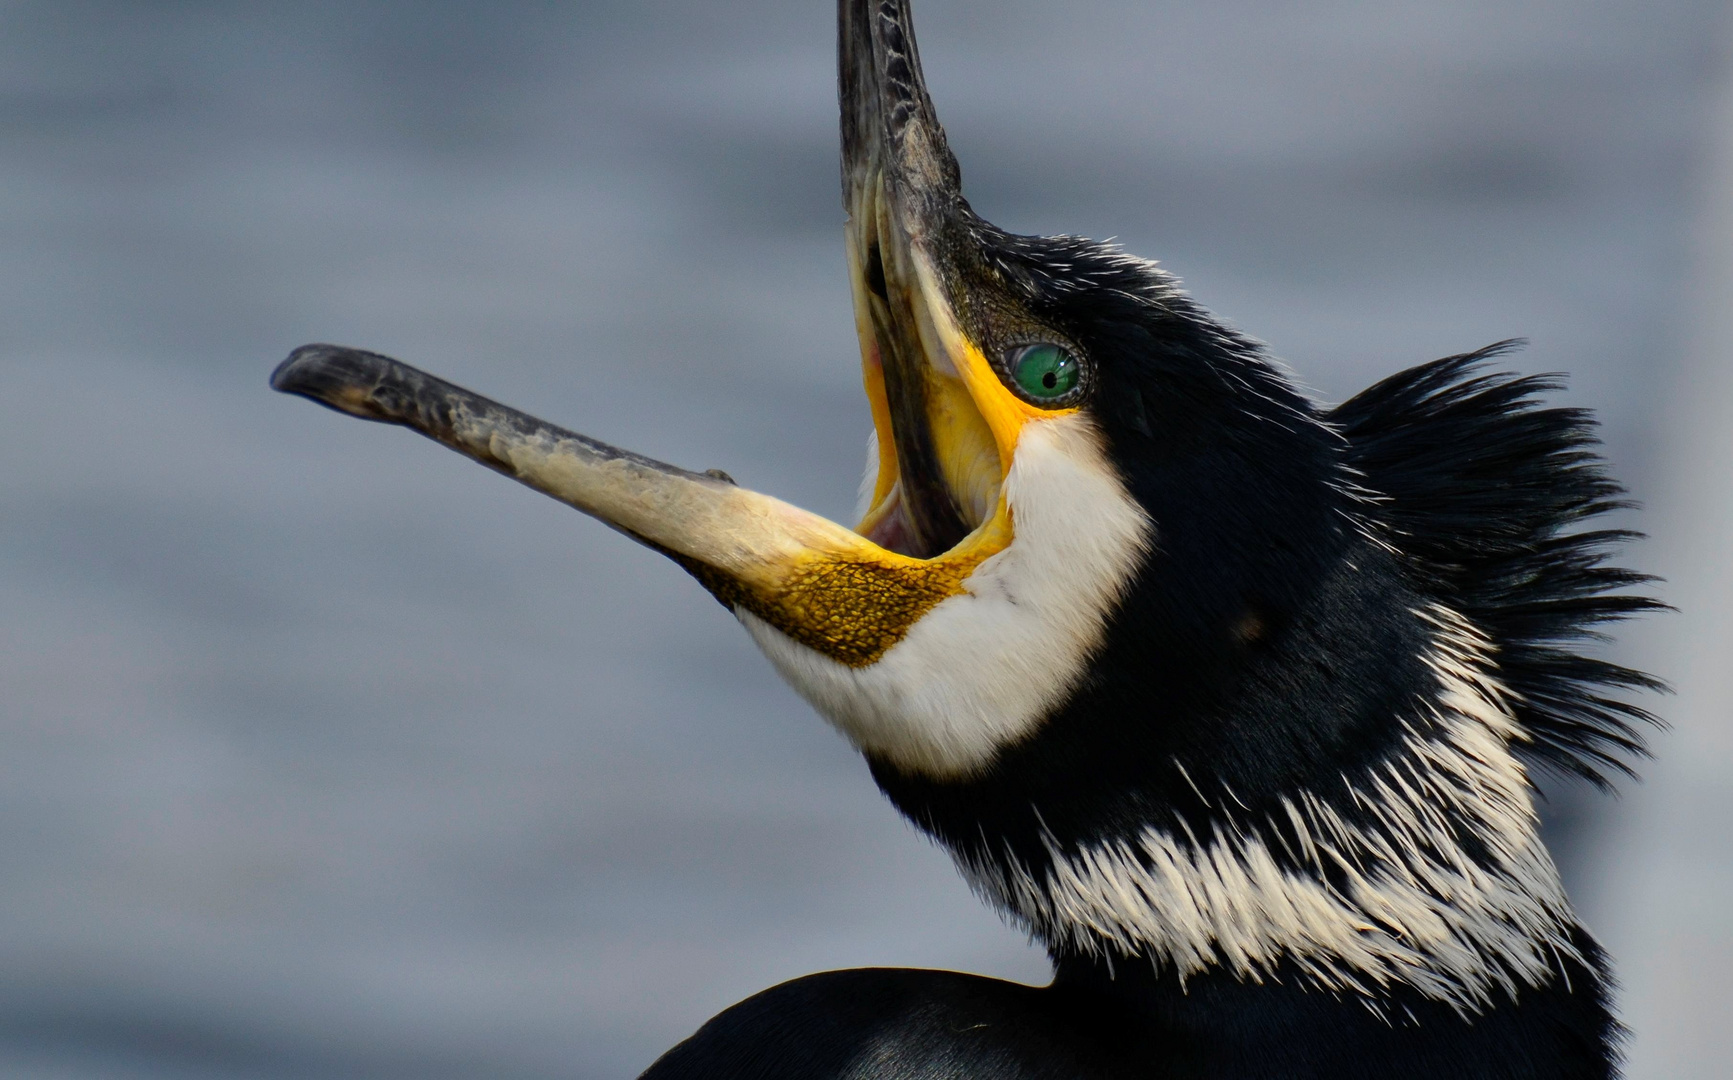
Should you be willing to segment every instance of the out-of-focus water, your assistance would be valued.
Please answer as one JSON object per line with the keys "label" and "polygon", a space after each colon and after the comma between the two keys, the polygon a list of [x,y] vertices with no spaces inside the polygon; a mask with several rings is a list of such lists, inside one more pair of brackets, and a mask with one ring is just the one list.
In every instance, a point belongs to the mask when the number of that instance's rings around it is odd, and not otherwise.
{"label": "out-of-focus water", "polygon": [[[848,513],[867,429],[843,269],[836,167],[832,8],[815,2],[144,4],[58,0],[0,4],[0,11],[0,1074],[24,1078],[611,1077],[630,1075],[720,1007],[773,982],[825,967],[907,963],[1042,980],[1046,966],[878,796],[858,759],[777,681],[724,611],[661,557],[424,442],[269,393],[264,377],[291,346],[322,339],[378,349],[592,435],[695,468],[711,467],[834,517]],[[1519,367],[1572,372],[1571,400],[1601,410],[1616,470],[1642,494],[1657,486],[1681,362],[1693,184],[1713,81],[1720,6],[1700,0],[1603,2],[957,2],[921,1],[917,12],[928,76],[978,211],[1012,230],[1112,235],[1181,274],[1205,303],[1271,344],[1324,398],[1339,399],[1396,368],[1515,335],[1533,339]],[[1567,793],[1554,802],[1561,856],[1584,888],[1605,879],[1604,824],[1622,809]],[[1607,902],[1608,918],[1642,919],[1642,904]]]}

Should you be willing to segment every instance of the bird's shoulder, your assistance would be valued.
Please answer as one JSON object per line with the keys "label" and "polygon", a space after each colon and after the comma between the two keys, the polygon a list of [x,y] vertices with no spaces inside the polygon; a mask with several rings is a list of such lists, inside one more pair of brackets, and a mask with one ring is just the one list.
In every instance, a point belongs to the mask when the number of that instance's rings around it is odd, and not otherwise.
{"label": "bird's shoulder", "polygon": [[746,1080],[938,1080],[956,1077],[987,1080],[1108,1080],[1130,1075],[1094,1030],[1102,1018],[1083,1015],[1059,1002],[1045,989],[949,971],[909,969],[854,969],[810,975],[770,988],[722,1012],[656,1062],[640,1080]]}

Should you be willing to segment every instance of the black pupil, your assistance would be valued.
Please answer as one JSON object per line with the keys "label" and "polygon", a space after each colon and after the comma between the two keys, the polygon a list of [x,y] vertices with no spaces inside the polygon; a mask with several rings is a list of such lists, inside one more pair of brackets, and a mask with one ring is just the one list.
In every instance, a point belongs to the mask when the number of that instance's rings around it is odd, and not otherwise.
{"label": "black pupil", "polygon": [[1042,377],[1042,385],[1048,389],[1054,389],[1057,385],[1057,377],[1056,373],[1052,371],[1048,371]]}

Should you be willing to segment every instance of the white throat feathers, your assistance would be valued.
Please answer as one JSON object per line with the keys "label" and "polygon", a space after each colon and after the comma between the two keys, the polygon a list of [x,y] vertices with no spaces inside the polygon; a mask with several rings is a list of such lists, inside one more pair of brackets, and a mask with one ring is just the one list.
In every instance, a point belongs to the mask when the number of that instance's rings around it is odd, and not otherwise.
{"label": "white throat feathers", "polygon": [[986,560],[964,581],[964,591],[937,604],[874,664],[850,668],[799,643],[743,609],[736,614],[780,674],[858,748],[905,769],[937,778],[965,777],[987,764],[998,750],[1031,734],[1075,687],[1102,642],[1107,620],[1154,541],[1154,527],[1145,511],[1127,492],[1092,423],[1080,413],[1027,423],[1022,432],[1003,489],[1013,522],[1014,542]]}
{"label": "white throat feathers", "polygon": [[[1582,959],[1570,940],[1574,916],[1538,831],[1528,779],[1510,744],[1522,739],[1489,661],[1487,640],[1447,608],[1432,606],[1417,612],[1434,630],[1434,648],[1426,661],[1438,683],[1426,716],[1406,723],[1402,750],[1356,784],[1345,777],[1335,790],[1298,792],[1283,801],[1288,836],[1298,835],[1303,872],[1284,868],[1272,856],[1272,844],[1283,843],[1275,823],[1236,819],[1232,793],[1222,793],[1219,822],[1211,836],[1178,835],[1150,826],[1139,835],[1068,853],[1050,841],[1051,864],[1036,873],[1008,853],[975,860],[954,852],[971,887],[1035,937],[1052,946],[1108,958],[1143,956],[1185,978],[1215,967],[1252,982],[1273,976],[1278,962],[1290,961],[1318,988],[1376,995],[1379,989],[1401,984],[1466,1013],[1479,1012],[1499,993],[1514,997],[1522,987],[1546,985],[1565,958]],[[1351,824],[1339,808],[1353,806],[1376,823]]]}

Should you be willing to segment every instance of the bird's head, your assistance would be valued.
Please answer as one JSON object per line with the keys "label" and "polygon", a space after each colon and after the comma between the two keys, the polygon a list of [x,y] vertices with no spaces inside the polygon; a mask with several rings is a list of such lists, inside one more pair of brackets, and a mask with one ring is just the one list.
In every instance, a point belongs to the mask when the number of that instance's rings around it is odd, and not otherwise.
{"label": "bird's head", "polygon": [[278,369],[273,385],[363,417],[408,425],[591,514],[676,559],[737,615],[780,673],[862,751],[892,801],[954,853],[973,884],[1062,956],[1138,954],[1181,976],[1218,968],[1252,980],[1289,972],[1333,989],[1402,986],[1465,1006],[1546,978],[1571,944],[1569,910],[1535,828],[1526,773],[1512,749],[1526,744],[1574,769],[1633,737],[1623,720],[1637,714],[1593,689],[1641,679],[1557,648],[1585,624],[1646,603],[1599,593],[1631,579],[1598,567],[1596,542],[1560,539],[1560,528],[1608,506],[1614,491],[1587,456],[1581,416],[1532,408],[1533,383],[1472,375],[1473,356],[1418,369],[1330,412],[1304,398],[1256,344],[1207,316],[1155,265],[1081,238],[1011,236],[974,214],[925,87],[905,0],[840,0],[840,93],[848,263],[873,437],[858,526],[850,530],[714,475],[685,472],[551,427],[370,352],[309,345]]}
{"label": "bird's head", "polygon": [[[844,656],[752,612],[747,623],[780,670],[875,761],[890,770],[946,781],[979,776],[1009,747],[1029,739],[1084,688],[1102,689],[1101,648],[1134,592],[1167,608],[1162,621],[1173,636],[1254,643],[1286,601],[1315,534],[1327,544],[1344,522],[1336,437],[1248,341],[1205,316],[1156,265],[1082,238],[1012,236],[978,217],[962,195],[960,174],[926,90],[905,3],[842,3],[839,61],[847,251],[866,390],[874,423],[859,532],[888,552],[919,561],[907,571],[946,582],[930,608],[883,610],[897,622],[870,653]],[[1145,671],[1126,671],[1124,693],[1161,694]]]}

